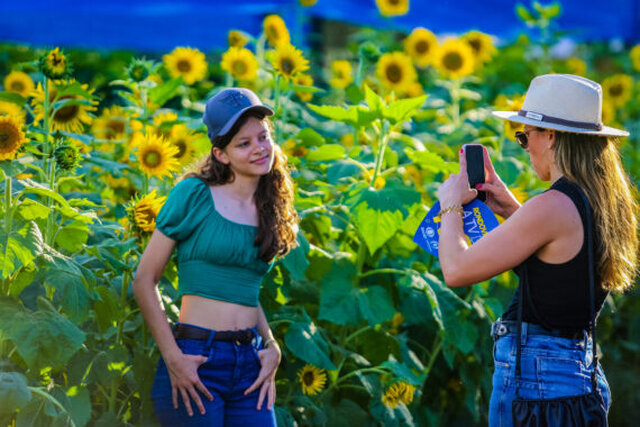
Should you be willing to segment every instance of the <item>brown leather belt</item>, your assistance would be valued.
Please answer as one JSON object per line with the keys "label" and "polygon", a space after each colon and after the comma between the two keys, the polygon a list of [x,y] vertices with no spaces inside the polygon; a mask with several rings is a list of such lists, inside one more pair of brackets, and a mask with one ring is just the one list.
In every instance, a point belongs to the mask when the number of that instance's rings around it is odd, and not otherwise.
{"label": "brown leather belt", "polygon": [[[251,344],[255,336],[253,329],[242,329],[244,330],[230,331],[215,331],[212,340],[215,341],[223,341],[236,342],[236,344],[242,344],[246,345]],[[176,324],[173,330],[174,339],[184,339],[205,340],[209,339],[212,331],[185,324]]]}

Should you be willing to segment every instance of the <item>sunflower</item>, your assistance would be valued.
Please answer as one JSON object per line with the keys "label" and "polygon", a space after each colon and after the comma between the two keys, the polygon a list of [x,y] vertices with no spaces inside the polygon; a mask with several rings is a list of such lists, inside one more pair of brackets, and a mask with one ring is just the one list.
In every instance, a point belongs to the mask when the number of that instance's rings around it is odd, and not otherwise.
{"label": "sunflower", "polygon": [[302,145],[298,145],[298,144],[293,138],[289,138],[291,139],[286,140],[282,147],[282,151],[289,157],[304,157],[310,150]]}
{"label": "sunflower", "polygon": [[340,89],[343,89],[349,86],[353,81],[352,70],[351,63],[346,60],[336,60],[332,62],[331,67],[332,76],[329,82],[332,87]]}
{"label": "sunflower", "polygon": [[306,71],[309,67],[308,60],[304,58],[301,51],[289,44],[282,44],[277,47],[275,51],[270,51],[270,60],[277,74],[281,75],[287,80],[288,80],[300,72]]}
{"label": "sunflower", "polygon": [[141,142],[138,148],[138,159],[140,167],[147,175],[161,177],[165,175],[170,177],[172,172],[178,171],[178,161],[175,156],[178,154],[178,148],[165,141],[162,137],[156,135],[147,133]]}
{"label": "sunflower", "polygon": [[604,100],[612,103],[614,107],[621,107],[631,98],[631,94],[633,87],[633,78],[624,74],[617,74],[605,79],[602,83],[602,85]]}
{"label": "sunflower", "polygon": [[[293,84],[301,86],[313,86],[314,81],[312,77],[307,74],[300,73],[293,78]],[[308,102],[313,98],[313,93],[309,92],[295,92],[296,96],[303,102]]]}
{"label": "sunflower", "polygon": [[309,364],[307,364],[298,371],[297,375],[301,384],[303,393],[312,396],[317,394],[324,386],[326,382],[326,374],[323,369],[318,368]]}
{"label": "sunflower", "polygon": [[392,325],[389,331],[390,333],[395,335],[399,332],[399,328],[405,320],[403,315],[399,312],[396,312],[393,317],[392,320]]}
{"label": "sunflower", "polygon": [[416,387],[412,385],[402,381],[393,384],[387,389],[382,397],[382,401],[384,405],[390,408],[394,408],[403,403],[405,404],[409,404],[412,402],[416,388]]}
{"label": "sunflower", "polygon": [[178,149],[178,150],[174,157],[177,159],[180,164],[184,166],[189,164],[194,160],[195,149],[192,142],[197,138],[193,131],[189,130],[185,124],[177,124],[172,127],[168,139],[169,143]]}
{"label": "sunflower", "polygon": [[18,71],[13,71],[7,75],[4,80],[4,87],[5,91],[16,93],[26,98],[31,94],[34,88],[34,83],[30,76],[24,72]]}
{"label": "sunflower", "polygon": [[405,95],[408,97],[418,97],[424,95],[424,89],[421,84],[417,81],[415,81],[415,82],[411,84],[407,91],[406,90]]}
{"label": "sunflower", "polygon": [[153,117],[153,122],[157,129],[157,133],[159,136],[166,135],[170,132],[171,128],[178,119],[178,115],[174,112],[170,110],[163,109],[156,112]]}
{"label": "sunflower", "polygon": [[156,218],[165,201],[166,197],[157,197],[156,190],[155,190],[141,198],[136,198],[126,207],[129,214],[129,222],[134,225],[135,232],[153,233],[156,226]]}
{"label": "sunflower", "polygon": [[462,36],[461,39],[469,45],[472,49],[475,59],[479,63],[487,62],[497,51],[493,43],[492,38],[490,35],[477,31],[470,31]]}
{"label": "sunflower", "polygon": [[22,130],[22,121],[18,118],[14,116],[2,115],[4,116],[0,116],[0,160],[13,159],[20,148],[26,140],[24,132]]}
{"label": "sunflower", "polygon": [[[65,106],[54,113],[50,118],[50,128],[53,132],[58,130],[67,132],[82,133],[85,125],[91,124],[93,117],[89,114],[96,109],[95,105],[97,101],[91,100],[91,105],[78,104]],[[50,82],[49,87],[49,104],[52,109],[52,103],[67,99],[81,100],[85,99],[78,95],[65,95],[56,99],[58,92],[75,82],[74,80],[64,81]],[[32,92],[33,96],[32,103],[35,121],[39,122],[44,120],[44,91],[41,83],[38,83],[36,89]],[[89,85],[83,84],[82,89],[87,90]],[[94,90],[89,90],[90,94]]]}
{"label": "sunflower", "polygon": [[112,141],[119,141],[125,139],[127,132],[128,119],[120,106],[114,106],[104,109],[100,117],[96,118],[92,126],[93,135],[97,138]]}
{"label": "sunflower", "polygon": [[567,60],[566,64],[568,69],[570,73],[581,76],[585,76],[587,68],[586,62],[579,58],[572,57]]}
{"label": "sunflower", "polygon": [[287,28],[282,18],[277,15],[268,15],[263,22],[263,30],[269,44],[276,48],[281,44],[290,45],[290,36]]}
{"label": "sunflower", "polygon": [[602,106],[602,124],[610,126],[614,124],[616,114],[616,110],[610,101],[603,101]]}
{"label": "sunflower", "polygon": [[437,38],[432,32],[422,27],[419,27],[414,29],[408,37],[404,41],[404,50],[413,60],[416,65],[420,67],[426,67],[431,63],[435,52],[437,48]]}
{"label": "sunflower", "polygon": [[401,93],[406,92],[416,79],[416,71],[409,56],[401,52],[384,53],[378,61],[376,72],[382,85],[387,89]]}
{"label": "sunflower", "polygon": [[[519,111],[522,107],[526,95],[516,95],[511,98],[509,98],[503,94],[499,94],[494,101],[494,105],[496,110],[507,111]],[[516,122],[509,121],[505,121],[505,130],[509,137],[514,138],[515,131],[521,131],[524,125]]]}
{"label": "sunflower", "polygon": [[206,77],[207,71],[207,63],[204,54],[197,49],[186,47],[177,47],[169,54],[163,55],[163,61],[172,78],[181,76],[185,84],[190,85],[202,80]]}
{"label": "sunflower", "polygon": [[130,79],[136,82],[141,82],[149,78],[152,73],[154,73],[159,66],[159,64],[153,61],[142,58],[133,58],[130,63],[125,72]]}
{"label": "sunflower", "polygon": [[64,78],[72,72],[72,68],[64,52],[57,47],[54,49],[49,51],[40,57],[40,66],[41,70],[46,77],[54,80]]}
{"label": "sunflower", "polygon": [[230,47],[234,47],[241,48],[245,46],[248,42],[248,38],[243,32],[236,30],[230,30],[228,33],[228,43]]}
{"label": "sunflower", "polygon": [[454,79],[466,76],[470,74],[474,71],[474,56],[473,51],[469,44],[463,41],[453,39],[449,39],[440,46],[435,56],[433,65],[439,70],[442,75],[450,79]]}
{"label": "sunflower", "polygon": [[24,123],[26,116],[26,111],[21,108],[17,105],[11,102],[3,101],[0,100],[0,116],[4,115],[8,115],[13,116],[19,119]]}
{"label": "sunflower", "polygon": [[380,12],[384,16],[395,16],[404,15],[408,12],[409,8],[409,0],[376,0],[376,4]]}
{"label": "sunflower", "polygon": [[309,7],[314,6],[317,2],[317,0],[299,0],[300,5],[301,5],[304,7]]}
{"label": "sunflower", "polygon": [[221,67],[235,78],[239,80],[254,80],[257,76],[258,62],[253,53],[246,48],[230,47],[229,50],[222,55]]}
{"label": "sunflower", "polygon": [[405,171],[403,174],[403,178],[408,181],[413,182],[416,188],[422,188],[424,181],[424,177],[421,171],[414,165],[409,165],[405,167]]}
{"label": "sunflower", "polygon": [[630,56],[633,67],[636,71],[640,71],[640,44],[639,44],[635,46],[630,50]]}

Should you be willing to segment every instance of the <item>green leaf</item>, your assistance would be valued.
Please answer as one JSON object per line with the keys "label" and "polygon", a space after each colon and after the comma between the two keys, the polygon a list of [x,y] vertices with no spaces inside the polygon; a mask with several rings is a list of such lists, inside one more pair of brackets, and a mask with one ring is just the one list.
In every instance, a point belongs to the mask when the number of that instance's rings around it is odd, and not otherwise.
{"label": "green leaf", "polygon": [[305,157],[309,161],[313,162],[322,161],[331,161],[340,159],[344,158],[346,154],[346,150],[342,145],[336,144],[327,144],[317,148],[319,149],[309,151]]}
{"label": "green leaf", "polygon": [[333,370],[337,369],[328,356],[329,352],[329,346],[320,333],[314,323],[309,323],[297,322],[290,325],[285,336],[285,343],[288,349],[297,357],[321,369]]}
{"label": "green leaf", "polygon": [[399,100],[392,103],[389,107],[384,110],[384,117],[388,119],[393,124],[401,123],[409,119],[419,111],[419,110],[424,104],[428,96],[424,95],[418,97]]}
{"label": "green leaf", "polygon": [[400,378],[404,381],[411,384],[418,386],[422,385],[424,378],[415,374],[407,365],[397,360],[392,356],[390,356],[390,360],[384,362],[381,366],[389,368],[394,374],[396,376]]}
{"label": "green leaf", "polygon": [[14,300],[7,298],[0,298],[0,329],[5,336],[12,340],[18,352],[29,368],[38,372],[42,368],[48,366],[56,368],[64,365],[69,359],[82,345],[86,335],[72,323],[54,310],[47,301],[39,296],[38,303],[40,309],[34,312],[28,311]]}
{"label": "green leaf", "polygon": [[497,173],[505,183],[509,186],[514,185],[524,169],[522,163],[515,159],[511,158],[504,158],[504,159],[493,162],[495,169]]}
{"label": "green leaf", "polygon": [[26,224],[18,231],[11,231],[8,235],[4,228],[0,228],[0,253],[1,259],[2,277],[6,279],[16,270],[22,266],[28,266],[39,252],[42,245],[42,236],[35,222],[31,221]]}
{"label": "green leaf", "polygon": [[25,188],[19,193],[18,197],[20,197],[26,193],[36,194],[42,196],[52,198],[62,206],[67,208],[72,209],[71,207],[65,198],[59,194],[43,186],[25,186]]}
{"label": "green leaf", "polygon": [[77,427],[84,427],[89,421],[91,419],[92,407],[89,390],[85,387],[73,386],[67,392],[70,408],[70,416]]}
{"label": "green leaf", "polygon": [[182,77],[177,77],[149,90],[149,97],[150,101],[157,105],[162,107],[166,102],[177,94],[182,83]]}
{"label": "green leaf", "polygon": [[426,150],[422,151],[415,151],[407,149],[406,153],[410,159],[422,169],[434,173],[456,173],[459,169],[459,164],[455,162],[446,162],[440,155]]}
{"label": "green leaf", "polygon": [[75,220],[58,230],[55,241],[62,248],[70,252],[77,252],[81,250],[86,242],[90,231],[88,225],[81,221]]}
{"label": "green leaf", "polygon": [[16,93],[12,92],[2,91],[4,92],[0,92],[0,101],[4,101],[7,102],[12,103],[19,106],[20,107],[24,107],[27,101],[27,99]]}
{"label": "green leaf", "polygon": [[360,203],[355,208],[353,217],[360,233],[370,252],[372,254],[386,243],[396,232],[399,228],[403,220],[402,213],[398,210],[391,212],[372,209],[368,206],[368,203]]}
{"label": "green leaf", "polygon": [[111,327],[115,326],[116,323],[119,318],[120,312],[119,301],[117,296],[109,287],[103,286],[98,286],[95,290],[102,300],[94,302],[94,309],[96,322],[100,331],[104,332]]}
{"label": "green leaf", "polygon": [[306,270],[309,266],[309,262],[307,258],[307,254],[309,251],[309,244],[302,233],[298,233],[297,238],[298,246],[287,254],[282,261],[285,267],[294,279],[300,281],[304,279]]}
{"label": "green leaf", "polygon": [[35,268],[23,268],[18,274],[14,280],[10,281],[9,288],[10,295],[16,298],[21,294],[24,289],[32,283],[35,277],[36,273]]}
{"label": "green leaf", "polygon": [[361,314],[367,320],[372,327],[389,320],[395,315],[395,309],[392,303],[392,299],[386,289],[381,286],[369,286],[371,287],[361,289],[359,294],[358,301]]}
{"label": "green leaf", "polygon": [[359,304],[360,293],[358,289],[353,286],[353,281],[356,275],[356,270],[354,264],[345,259],[335,260],[329,272],[322,280],[320,299],[320,309],[318,318],[322,320],[327,320],[333,323],[341,325],[353,325],[359,323],[361,319]]}
{"label": "green leaf", "polygon": [[327,118],[337,121],[353,125],[357,125],[358,117],[357,109],[353,106],[347,109],[342,107],[325,105],[319,106],[311,104],[307,104],[307,107],[318,114]]}
{"label": "green leaf", "polygon": [[356,175],[361,172],[361,168],[357,165],[352,162],[341,160],[339,160],[332,163],[327,170],[327,179],[329,183],[334,185],[338,183],[340,179]]}
{"label": "green leaf", "polygon": [[15,372],[0,372],[0,416],[10,415],[23,407],[31,401],[32,397],[31,392],[27,386],[26,378],[21,373]]}
{"label": "green leaf", "polygon": [[87,106],[91,107],[93,105],[91,101],[84,99],[62,99],[64,100],[57,101],[52,105],[53,111],[52,116],[56,114],[56,112],[60,111],[61,109],[76,106]]}
{"label": "green leaf", "polygon": [[28,221],[30,220],[47,218],[51,210],[50,208],[36,201],[31,199],[25,198],[18,206],[18,211],[22,218]]}
{"label": "green leaf", "polygon": [[82,87],[83,85],[79,82],[74,82],[74,83],[67,85],[63,87],[57,87],[56,100],[60,100],[63,97],[74,96],[78,96],[89,99],[93,98],[93,95],[87,90]]}
{"label": "green leaf", "polygon": [[363,188],[358,194],[355,200],[354,206],[362,203],[366,203],[370,209],[376,210],[393,212],[400,211],[403,218],[408,215],[409,210],[412,206],[420,201],[420,193],[413,188],[403,184],[402,182],[394,178],[389,178],[385,186],[381,189],[377,190],[370,187]]}
{"label": "green leaf", "polygon": [[365,101],[367,104],[371,113],[378,117],[382,117],[387,107],[387,106],[383,99],[375,92],[365,85]]}
{"label": "green leaf", "polygon": [[531,14],[527,8],[521,4],[517,4],[519,5],[516,5],[516,13],[524,22],[529,24],[535,21],[534,17]]}
{"label": "green leaf", "polygon": [[322,146],[325,142],[325,138],[312,128],[302,128],[298,133],[296,137],[301,142],[307,147],[314,146]]}

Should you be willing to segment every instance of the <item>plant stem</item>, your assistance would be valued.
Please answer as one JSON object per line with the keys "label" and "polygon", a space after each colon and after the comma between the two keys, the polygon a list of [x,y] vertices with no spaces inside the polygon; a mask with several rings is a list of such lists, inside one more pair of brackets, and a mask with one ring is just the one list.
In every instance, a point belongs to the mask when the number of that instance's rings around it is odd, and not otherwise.
{"label": "plant stem", "polygon": [[384,121],[381,132],[380,143],[378,148],[378,152],[376,156],[376,160],[374,172],[370,185],[371,188],[375,185],[375,181],[380,171],[383,161],[386,147],[387,143],[389,126],[387,121]]}
{"label": "plant stem", "polygon": [[12,191],[12,176],[7,176],[5,180],[5,231],[8,236],[11,231],[13,210],[11,193]]}
{"label": "plant stem", "polygon": [[450,94],[452,101],[452,117],[455,128],[459,127],[460,123],[460,97],[459,90],[461,85],[459,79],[455,79],[452,83],[453,83]]}
{"label": "plant stem", "polygon": [[75,424],[66,408],[56,399],[48,393],[37,387],[28,386],[28,388],[32,393],[37,394],[43,397],[51,402],[55,406],[60,410],[65,413],[69,416],[69,422],[72,424],[70,425],[75,427]]}
{"label": "plant stem", "polygon": [[382,375],[389,373],[385,368],[375,367],[371,368],[364,368],[352,371],[340,378],[334,383],[329,386],[319,397],[318,400],[322,401],[326,395],[327,396],[332,389],[337,387],[339,384],[356,375],[359,373],[361,374],[366,373],[378,373]]}
{"label": "plant stem", "polygon": [[395,274],[410,275],[413,273],[409,271],[392,268],[379,268],[381,269],[376,269],[370,270],[360,275],[360,279],[374,274],[385,274],[383,273]]}
{"label": "plant stem", "polygon": [[443,339],[443,333],[441,329],[438,334],[434,343],[434,347],[432,351],[426,369],[425,367],[425,372],[429,375],[433,365],[442,348],[444,340]]}
{"label": "plant stem", "polygon": [[370,326],[366,326],[356,331],[351,334],[344,340],[344,344],[348,343],[350,341],[357,336],[371,329],[371,327]]}
{"label": "plant stem", "polygon": [[[124,270],[122,280],[121,296],[120,307],[122,308],[122,312],[125,313],[126,301],[128,286],[129,286],[130,272],[129,270]],[[124,323],[126,318],[128,314],[123,315],[118,323],[117,338],[116,342],[122,344],[122,339]]]}

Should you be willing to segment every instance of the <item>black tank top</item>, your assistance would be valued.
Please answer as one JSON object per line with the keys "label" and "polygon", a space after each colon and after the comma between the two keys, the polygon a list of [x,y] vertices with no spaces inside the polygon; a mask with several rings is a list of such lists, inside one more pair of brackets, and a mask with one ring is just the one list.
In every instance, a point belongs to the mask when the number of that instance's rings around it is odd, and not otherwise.
{"label": "black tank top", "polygon": [[[582,221],[584,233],[584,239],[582,247],[577,255],[572,259],[562,264],[551,264],[543,262],[534,254],[513,270],[520,276],[523,264],[527,266],[529,286],[524,296],[523,321],[537,324],[550,329],[560,329],[568,331],[578,331],[584,329],[589,329],[589,276],[587,254],[586,207],[580,195],[578,185],[561,176],[549,189],[559,191],[567,195],[577,207]],[[598,314],[608,294],[601,286],[601,277],[596,267],[595,272],[596,308]],[[509,306],[501,318],[505,320],[517,320],[518,297],[523,285],[519,285]],[[598,260],[599,237],[594,224],[593,234],[594,238],[594,258]]]}

